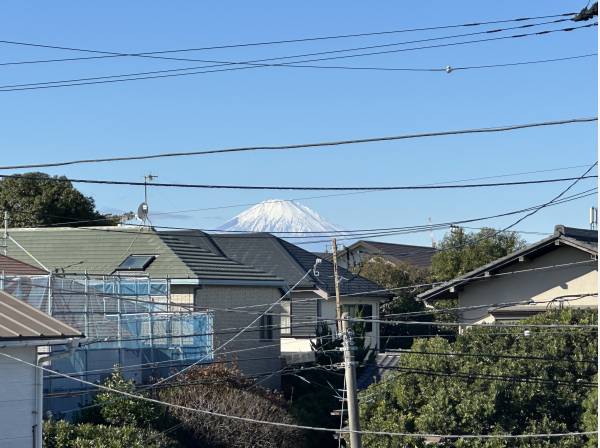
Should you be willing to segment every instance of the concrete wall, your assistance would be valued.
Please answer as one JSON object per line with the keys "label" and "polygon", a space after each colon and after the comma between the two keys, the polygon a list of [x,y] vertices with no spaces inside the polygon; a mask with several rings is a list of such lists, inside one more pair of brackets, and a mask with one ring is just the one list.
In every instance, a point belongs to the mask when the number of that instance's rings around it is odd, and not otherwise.
{"label": "concrete wall", "polygon": [[[216,349],[238,333],[241,328],[248,325],[267,309],[270,304],[281,298],[282,292],[276,287],[228,286],[204,286],[195,290],[195,305],[215,309],[214,316],[214,328],[216,333],[213,340],[213,345]],[[282,368],[281,358],[280,335],[280,307],[276,306],[272,311],[272,323],[273,329],[272,340],[262,340],[258,322],[232,342],[227,344],[225,348],[215,353],[215,360],[235,360],[244,373],[248,375],[253,375],[276,371]],[[266,387],[280,388],[280,375],[276,374],[268,378],[261,376],[265,380],[260,383]],[[231,307],[249,306],[250,305],[264,305],[259,307],[246,309],[242,312],[229,312],[216,310]],[[235,353],[227,352],[245,350]]]}
{"label": "concrete wall", "polygon": [[[598,288],[596,263],[585,264],[490,278],[476,281],[466,285],[463,291],[459,291],[459,306],[462,307],[485,304],[492,304],[533,299],[537,302],[545,302],[556,297],[565,295],[597,292]],[[499,272],[510,272],[527,269],[590,260],[591,255],[577,249],[564,245],[542,256],[506,267]],[[494,321],[493,317],[488,314],[487,308],[464,311],[461,320],[466,322],[475,324]],[[597,297],[588,297],[565,303],[565,306],[592,307],[597,307]],[[546,309],[547,303],[542,303],[533,306],[542,311]]]}
{"label": "concrete wall", "polygon": [[[36,406],[35,395],[35,368],[2,356],[0,356],[0,448],[20,448],[33,446],[33,429],[36,417],[35,410]],[[5,353],[32,363],[36,363],[36,347],[23,347],[21,348],[0,348],[0,352]]]}

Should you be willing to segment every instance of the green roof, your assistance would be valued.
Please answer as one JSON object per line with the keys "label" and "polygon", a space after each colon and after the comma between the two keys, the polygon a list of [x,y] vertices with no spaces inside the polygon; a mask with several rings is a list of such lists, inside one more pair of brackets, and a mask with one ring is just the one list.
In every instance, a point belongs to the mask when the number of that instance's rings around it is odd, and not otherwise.
{"label": "green roof", "polygon": [[68,228],[40,228],[10,229],[9,234],[19,245],[9,240],[8,255],[16,259],[37,266],[40,262],[48,271],[64,273],[82,273],[106,275],[114,274],[119,265],[130,255],[151,255],[157,257],[141,273],[153,278],[196,279],[201,283],[248,284],[253,283],[282,285],[282,280],[275,276],[237,262],[215,251],[189,244],[184,240],[172,235],[160,235],[150,227],[118,227]]}

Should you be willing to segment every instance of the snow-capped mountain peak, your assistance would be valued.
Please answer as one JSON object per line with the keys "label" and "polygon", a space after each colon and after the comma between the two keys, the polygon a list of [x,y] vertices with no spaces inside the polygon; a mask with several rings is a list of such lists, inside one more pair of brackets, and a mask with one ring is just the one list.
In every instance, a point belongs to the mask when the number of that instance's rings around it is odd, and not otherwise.
{"label": "snow-capped mountain peak", "polygon": [[317,213],[311,209],[294,201],[288,201],[272,199],[260,203],[244,211],[219,227],[219,230],[225,230],[230,231],[235,230],[240,231],[263,232],[296,232],[335,231],[340,229],[328,222]]}

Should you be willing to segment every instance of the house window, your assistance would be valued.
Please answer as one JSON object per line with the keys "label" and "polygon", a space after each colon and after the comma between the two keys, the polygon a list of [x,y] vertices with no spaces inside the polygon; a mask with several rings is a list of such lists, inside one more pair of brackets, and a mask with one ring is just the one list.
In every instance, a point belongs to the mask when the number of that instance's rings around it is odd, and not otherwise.
{"label": "house window", "polygon": [[291,300],[285,300],[281,302],[282,313],[281,311],[281,335],[291,335]]}
{"label": "house window", "polygon": [[[344,305],[343,310],[348,313],[350,318],[367,319],[372,319],[372,304],[357,304],[355,305]],[[359,325],[364,324],[364,332],[372,332],[372,323],[368,322],[358,322]]]}
{"label": "house window", "polygon": [[273,340],[273,316],[270,314],[266,314],[261,316],[260,323],[260,336],[259,336],[261,340]]}

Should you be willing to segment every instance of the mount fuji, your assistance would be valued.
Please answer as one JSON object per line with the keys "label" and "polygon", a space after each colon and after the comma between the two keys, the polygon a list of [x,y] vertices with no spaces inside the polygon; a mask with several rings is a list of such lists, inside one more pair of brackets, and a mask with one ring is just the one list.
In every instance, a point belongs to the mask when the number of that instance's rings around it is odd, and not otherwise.
{"label": "mount fuji", "polygon": [[330,223],[323,218],[317,213],[311,209],[294,201],[288,201],[272,199],[260,203],[244,211],[219,227],[218,230],[231,231],[270,232],[320,232],[337,231],[341,229]]}

